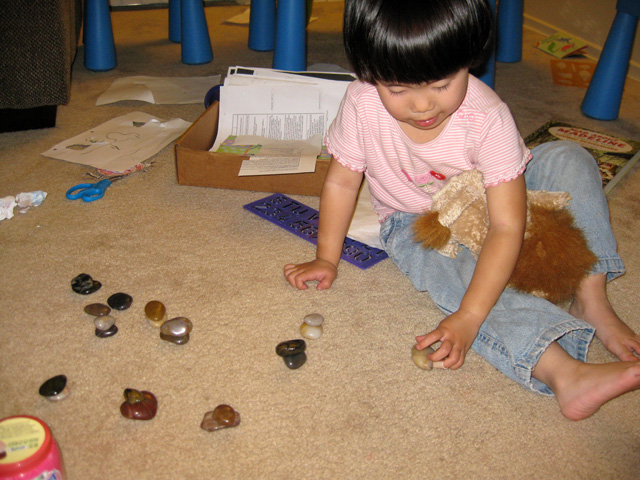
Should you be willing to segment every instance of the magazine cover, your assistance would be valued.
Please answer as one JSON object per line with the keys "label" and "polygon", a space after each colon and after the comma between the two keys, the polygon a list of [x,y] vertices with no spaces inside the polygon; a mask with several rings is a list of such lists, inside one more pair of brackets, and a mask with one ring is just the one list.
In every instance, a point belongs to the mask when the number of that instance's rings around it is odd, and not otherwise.
{"label": "magazine cover", "polygon": [[561,122],[551,121],[541,127],[526,137],[524,141],[529,148],[551,141],[566,140],[578,143],[590,152],[598,163],[602,177],[604,190],[607,194],[640,158],[640,142],[626,139],[585,129]]}

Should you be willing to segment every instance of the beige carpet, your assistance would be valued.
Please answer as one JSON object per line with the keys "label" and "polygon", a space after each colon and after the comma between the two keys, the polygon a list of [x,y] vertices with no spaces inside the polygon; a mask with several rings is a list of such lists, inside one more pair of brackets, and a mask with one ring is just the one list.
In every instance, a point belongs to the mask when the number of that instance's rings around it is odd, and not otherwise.
{"label": "beige carpet", "polygon": [[[229,65],[271,66],[271,54],[247,50],[247,28],[220,24],[247,7],[228,5],[206,8],[215,57],[211,64],[191,67],[180,63],[180,46],[167,41],[167,10],[113,12],[119,66],[111,72],[93,73],[84,69],[82,47],[75,63],[71,104],[60,108],[57,128],[0,135],[0,197],[40,189],[50,194],[42,206],[0,223],[0,416],[31,414],[49,423],[61,447],[69,479],[300,479],[406,478],[473,479],[638,479],[640,469],[640,393],[631,393],[608,404],[591,418],[575,424],[561,416],[554,399],[528,393],[471,352],[463,368],[454,372],[418,370],[409,358],[414,336],[433,328],[442,317],[426,295],[416,292],[389,260],[365,271],[343,263],[335,288],[325,292],[293,290],[281,274],[283,264],[308,259],[315,253],[312,245],[243,210],[241,206],[268,194],[181,186],[176,183],[173,150],[169,146],[153,158],[153,167],[113,185],[102,200],[90,204],[65,200],[65,190],[84,179],[90,168],[42,157],[43,150],[116,116],[137,110],[165,118],[179,117],[193,122],[203,110],[203,105],[155,105],[130,101],[95,108],[95,99],[118,77],[133,75],[195,76],[224,73]],[[552,85],[548,57],[531,46],[541,36],[525,31],[523,62],[498,65],[496,90],[509,102],[523,135],[553,118],[636,139],[640,138],[640,84],[628,81],[619,121],[600,122],[583,117],[578,110],[584,89]],[[638,284],[640,280],[640,168],[636,167],[610,195],[612,222],[629,272],[609,287],[616,308],[636,331],[640,330]],[[346,67],[340,36],[342,3],[318,3],[313,14],[320,18],[309,27],[309,63],[334,63]],[[273,352],[277,343],[297,337],[303,315],[318,311],[326,317],[324,336],[308,343],[308,361],[301,369],[291,372]],[[195,324],[189,344],[180,347],[159,339],[158,332],[144,320],[144,304],[155,299],[165,302],[171,316],[187,316]],[[133,307],[116,315],[120,332],[112,338],[98,340],[84,306],[120,291],[133,295]],[[120,417],[119,408],[126,387],[152,391],[159,400],[159,413],[151,422],[134,422]],[[209,433],[198,428],[205,412],[225,402],[239,410],[243,421],[238,428]],[[40,383],[61,372],[68,375],[72,396],[57,404],[38,396]],[[84,271],[104,284],[101,290],[86,298],[71,291],[71,278]],[[590,351],[590,362],[610,361],[614,359],[596,339]],[[300,201],[317,208],[317,197],[297,197]]]}

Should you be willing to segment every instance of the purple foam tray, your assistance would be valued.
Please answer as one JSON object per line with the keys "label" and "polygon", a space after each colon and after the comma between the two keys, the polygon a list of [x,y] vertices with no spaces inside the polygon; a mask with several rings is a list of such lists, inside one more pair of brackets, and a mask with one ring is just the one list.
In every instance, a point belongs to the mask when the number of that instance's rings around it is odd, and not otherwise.
{"label": "purple foam tray", "polygon": [[[290,198],[283,194],[277,193],[245,205],[245,209],[316,245],[317,243],[318,219],[318,211]],[[347,237],[345,240],[341,257],[344,260],[362,269],[366,269],[389,257],[384,250],[372,247]]]}

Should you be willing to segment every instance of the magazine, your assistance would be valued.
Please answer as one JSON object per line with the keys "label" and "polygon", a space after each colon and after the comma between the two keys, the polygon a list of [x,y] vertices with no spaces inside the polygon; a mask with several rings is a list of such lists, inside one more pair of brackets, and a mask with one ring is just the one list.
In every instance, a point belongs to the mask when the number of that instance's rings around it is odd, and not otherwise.
{"label": "magazine", "polygon": [[609,193],[620,180],[640,158],[640,142],[626,139],[577,127],[566,123],[555,121],[550,121],[529,135],[524,139],[526,146],[532,148],[543,143],[560,140],[569,140],[579,144],[589,151],[597,162],[600,170],[605,193]]}

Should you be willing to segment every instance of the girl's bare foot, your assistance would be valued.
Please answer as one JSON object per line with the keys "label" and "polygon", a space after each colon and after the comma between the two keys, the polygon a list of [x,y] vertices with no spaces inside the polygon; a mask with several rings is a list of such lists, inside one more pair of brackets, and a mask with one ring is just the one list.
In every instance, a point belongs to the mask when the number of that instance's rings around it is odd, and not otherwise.
{"label": "girl's bare foot", "polygon": [[569,310],[570,314],[585,321],[596,329],[596,336],[610,352],[617,356],[621,361],[633,361],[638,359],[634,354],[640,354],[640,336],[634,332],[620,319],[611,306],[606,295],[606,275],[593,275],[583,281]]}
{"label": "girl's bare foot", "polygon": [[573,358],[554,341],[548,348],[541,357],[532,375],[550,387],[555,394],[562,413],[566,417],[572,420],[579,420],[587,418],[597,412],[602,405],[619,396],[640,388],[640,361],[628,362],[619,362],[603,364],[589,364],[581,362]]}

